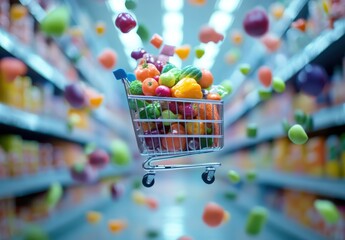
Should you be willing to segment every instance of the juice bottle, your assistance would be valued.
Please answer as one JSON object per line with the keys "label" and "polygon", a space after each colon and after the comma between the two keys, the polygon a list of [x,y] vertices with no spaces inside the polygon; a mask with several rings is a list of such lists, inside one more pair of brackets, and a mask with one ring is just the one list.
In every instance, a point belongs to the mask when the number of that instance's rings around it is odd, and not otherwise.
{"label": "juice bottle", "polygon": [[345,133],[343,133],[340,137],[340,156],[341,166],[341,170],[342,178],[345,178]]}
{"label": "juice bottle", "polygon": [[327,138],[326,143],[327,154],[326,158],[325,173],[327,177],[334,178],[340,178],[340,170],[339,151],[339,140],[337,136],[336,135],[332,135]]}

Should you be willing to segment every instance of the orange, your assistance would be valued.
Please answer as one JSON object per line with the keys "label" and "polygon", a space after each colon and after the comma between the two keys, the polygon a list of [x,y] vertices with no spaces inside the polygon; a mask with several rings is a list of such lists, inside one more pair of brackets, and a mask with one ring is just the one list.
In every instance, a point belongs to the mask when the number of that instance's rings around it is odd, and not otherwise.
{"label": "orange", "polygon": [[189,55],[190,51],[190,47],[189,45],[185,45],[180,47],[175,49],[175,52],[181,60],[185,60]]}
{"label": "orange", "polygon": [[204,211],[202,217],[203,221],[209,226],[212,227],[216,227],[220,225],[223,221],[225,213],[224,209],[220,206],[212,201],[205,206]]}
{"label": "orange", "polygon": [[209,70],[205,69],[202,69],[201,72],[202,72],[202,76],[200,80],[198,81],[199,85],[203,88],[207,88],[211,86],[213,83],[214,78],[212,74]]}

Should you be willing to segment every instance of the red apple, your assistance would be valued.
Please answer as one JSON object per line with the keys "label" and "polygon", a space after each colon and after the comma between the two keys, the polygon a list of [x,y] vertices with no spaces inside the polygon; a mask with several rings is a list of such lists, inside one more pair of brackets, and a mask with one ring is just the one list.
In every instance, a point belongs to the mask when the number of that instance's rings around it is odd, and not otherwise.
{"label": "red apple", "polygon": [[163,97],[171,97],[171,89],[169,87],[162,85],[161,85],[157,87],[155,91],[156,95],[156,96]]}

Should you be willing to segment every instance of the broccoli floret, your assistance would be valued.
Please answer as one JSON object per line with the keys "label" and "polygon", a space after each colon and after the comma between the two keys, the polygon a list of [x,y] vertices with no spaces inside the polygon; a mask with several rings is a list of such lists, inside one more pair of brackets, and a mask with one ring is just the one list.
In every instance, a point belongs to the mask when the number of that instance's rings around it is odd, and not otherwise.
{"label": "broccoli floret", "polygon": [[136,81],[132,81],[130,84],[130,85],[129,89],[131,94],[136,95],[143,95],[142,86],[142,82],[138,80],[134,80]]}

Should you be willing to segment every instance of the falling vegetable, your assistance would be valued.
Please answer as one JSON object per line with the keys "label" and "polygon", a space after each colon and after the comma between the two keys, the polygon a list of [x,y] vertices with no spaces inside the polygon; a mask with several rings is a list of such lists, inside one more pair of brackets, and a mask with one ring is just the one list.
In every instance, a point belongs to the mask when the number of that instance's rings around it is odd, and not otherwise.
{"label": "falling vegetable", "polygon": [[213,202],[208,202],[210,203],[207,203],[204,209],[202,216],[204,223],[210,227],[218,227],[222,222],[223,221],[225,212],[223,208],[217,204]]}
{"label": "falling vegetable", "polygon": [[190,51],[190,47],[191,49],[190,45],[183,45],[183,46],[176,48],[175,47],[175,52],[180,59],[183,60],[187,59],[189,55]]}
{"label": "falling vegetable", "polygon": [[93,224],[99,223],[102,219],[102,214],[100,212],[94,211],[90,211],[86,213],[86,218],[88,223]]}
{"label": "falling vegetable", "polygon": [[308,140],[308,136],[302,126],[298,124],[295,124],[289,129],[288,134],[289,139],[295,144],[299,144],[298,145],[306,143]]}
{"label": "falling vegetable", "polygon": [[98,59],[99,63],[106,69],[110,69],[114,68],[117,62],[117,55],[115,51],[111,49],[105,49],[99,54]]}
{"label": "falling vegetable", "polygon": [[269,27],[269,19],[266,12],[263,8],[259,7],[255,7],[246,13],[243,22],[243,27],[246,33],[252,37],[260,37],[262,36],[268,31]]}
{"label": "falling vegetable", "polygon": [[51,36],[59,36],[63,35],[68,28],[69,27],[70,19],[70,15],[69,10],[65,7],[61,6],[63,7],[58,7],[47,13],[47,14],[44,18],[40,23],[40,28],[46,35]]}
{"label": "falling vegetable", "polygon": [[314,206],[318,212],[326,222],[330,224],[334,224],[338,222],[340,219],[340,215],[338,210],[336,206],[331,202],[327,200],[317,200],[314,202]]}
{"label": "falling vegetable", "polygon": [[63,194],[63,189],[60,183],[56,182],[51,185],[47,193],[46,198],[47,206],[48,204],[49,208],[54,208],[57,204],[61,198]]}
{"label": "falling vegetable", "polygon": [[123,33],[127,33],[131,31],[132,29],[136,27],[137,24],[135,20],[132,16],[131,14],[127,13],[119,13],[117,17],[116,16],[115,24],[118,29]]}
{"label": "falling vegetable", "polygon": [[268,213],[266,209],[262,207],[256,206],[250,212],[247,218],[247,220],[245,230],[248,235],[250,235],[254,236],[259,234],[262,230],[266,223]]}
{"label": "falling vegetable", "polygon": [[163,43],[163,38],[158,34],[154,34],[151,38],[150,42],[155,48],[159,49]]}

